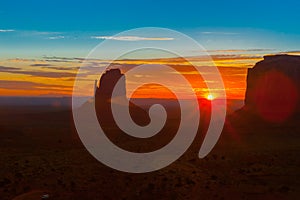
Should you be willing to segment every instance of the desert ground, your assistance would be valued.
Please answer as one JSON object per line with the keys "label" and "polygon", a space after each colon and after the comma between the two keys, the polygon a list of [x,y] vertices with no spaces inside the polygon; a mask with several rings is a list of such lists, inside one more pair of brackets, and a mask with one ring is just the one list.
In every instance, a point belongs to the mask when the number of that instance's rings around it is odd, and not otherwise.
{"label": "desert ground", "polygon": [[205,159],[198,159],[198,153],[201,142],[202,134],[200,129],[194,142],[185,154],[177,161],[165,168],[154,172],[139,174],[124,173],[110,168],[100,163],[87,152],[80,140],[76,132],[72,117],[72,110],[68,107],[34,106],[21,106],[0,106],[0,158],[1,162],[0,175],[0,199],[129,199],[283,199],[298,199],[300,195],[300,161],[299,157],[300,145],[300,130],[297,119],[289,123],[283,124],[268,124],[241,111],[229,114],[221,137],[214,149]]}

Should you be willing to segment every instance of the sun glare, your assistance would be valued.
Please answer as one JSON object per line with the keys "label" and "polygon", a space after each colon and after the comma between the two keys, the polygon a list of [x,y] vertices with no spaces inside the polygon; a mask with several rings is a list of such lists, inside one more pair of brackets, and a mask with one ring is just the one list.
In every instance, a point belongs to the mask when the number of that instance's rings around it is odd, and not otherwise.
{"label": "sun glare", "polygon": [[213,100],[214,98],[215,97],[211,94],[208,94],[207,97],[208,100]]}

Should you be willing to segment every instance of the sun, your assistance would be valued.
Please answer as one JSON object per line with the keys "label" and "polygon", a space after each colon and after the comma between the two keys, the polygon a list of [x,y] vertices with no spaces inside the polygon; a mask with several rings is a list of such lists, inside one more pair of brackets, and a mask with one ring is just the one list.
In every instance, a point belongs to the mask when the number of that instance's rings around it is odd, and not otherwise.
{"label": "sun", "polygon": [[213,100],[214,98],[215,97],[211,94],[208,94],[206,98],[209,100]]}

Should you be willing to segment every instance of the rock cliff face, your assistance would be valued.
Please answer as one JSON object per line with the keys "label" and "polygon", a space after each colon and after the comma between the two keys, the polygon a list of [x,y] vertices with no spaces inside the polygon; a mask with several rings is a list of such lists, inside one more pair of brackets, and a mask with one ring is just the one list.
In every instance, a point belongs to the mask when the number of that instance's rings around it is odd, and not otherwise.
{"label": "rock cliff face", "polygon": [[269,122],[283,122],[296,113],[300,111],[300,65],[300,56],[282,55],[275,55],[273,56],[265,56],[263,61],[258,62],[253,68],[248,69],[246,94],[245,99],[245,105],[244,109],[253,112]]}
{"label": "rock cliff face", "polygon": [[120,69],[110,69],[103,74],[100,79],[100,86],[96,89],[95,96],[97,99],[106,100],[110,100],[113,92],[114,88],[119,80],[121,81],[121,87],[118,91],[118,93],[116,93],[118,97],[122,97],[126,98],[126,93],[125,78],[124,74],[121,73]]}
{"label": "rock cliff face", "polygon": [[[100,79],[99,87],[96,87],[95,96],[95,106],[98,119],[100,123],[106,122],[104,123],[110,122],[108,123],[114,122],[114,120],[111,109],[111,106],[114,100],[115,104],[116,103],[115,99],[122,102],[126,101],[126,90],[125,75],[121,73],[120,69],[110,69],[103,73]],[[120,87],[115,95],[113,100],[112,95],[119,80],[121,84]]]}
{"label": "rock cliff face", "polygon": [[[126,106],[125,102],[128,101],[126,94],[126,79],[124,74],[122,74],[120,69],[109,69],[101,76],[100,81],[99,87],[96,88],[95,95],[95,106],[98,119],[99,123],[103,125],[103,123],[107,123],[111,126],[117,126],[115,123],[111,108],[111,104],[116,104],[119,106]],[[139,107],[129,101],[129,110],[132,117],[134,121],[140,125],[144,125],[148,124],[150,120],[148,115],[146,111]],[[119,88],[115,91],[116,85],[120,80]],[[114,96],[112,97],[113,92],[115,92]]]}

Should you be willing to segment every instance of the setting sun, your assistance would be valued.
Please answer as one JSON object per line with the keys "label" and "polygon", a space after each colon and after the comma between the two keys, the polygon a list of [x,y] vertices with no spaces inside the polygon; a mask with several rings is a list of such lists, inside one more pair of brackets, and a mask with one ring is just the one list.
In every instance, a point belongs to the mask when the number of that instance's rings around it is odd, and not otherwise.
{"label": "setting sun", "polygon": [[209,100],[213,100],[214,98],[215,97],[211,94],[208,94],[206,98]]}

